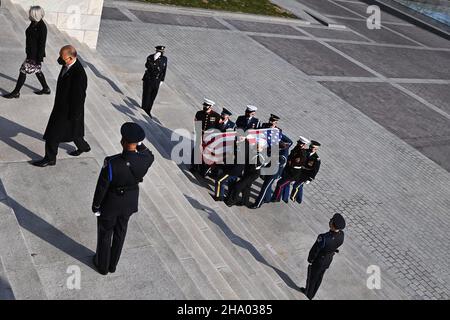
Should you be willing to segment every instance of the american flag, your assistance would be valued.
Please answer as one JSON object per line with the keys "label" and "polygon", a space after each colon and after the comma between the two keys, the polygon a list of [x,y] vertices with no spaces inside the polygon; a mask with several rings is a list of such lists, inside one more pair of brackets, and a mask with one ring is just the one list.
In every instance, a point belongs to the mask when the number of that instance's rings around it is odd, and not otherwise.
{"label": "american flag", "polygon": [[[208,164],[219,163],[223,163],[225,154],[233,154],[234,150],[237,131],[218,132],[215,130],[205,131],[203,138],[203,160]],[[250,144],[251,145],[255,145],[267,147],[280,143],[280,133],[278,128],[267,128],[265,129],[249,129],[246,136]]]}

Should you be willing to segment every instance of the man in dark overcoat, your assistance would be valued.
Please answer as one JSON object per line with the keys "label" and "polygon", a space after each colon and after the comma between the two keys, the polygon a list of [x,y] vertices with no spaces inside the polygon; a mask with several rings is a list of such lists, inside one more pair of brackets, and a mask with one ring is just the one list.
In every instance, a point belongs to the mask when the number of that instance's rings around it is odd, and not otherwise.
{"label": "man in dark overcoat", "polygon": [[73,142],[78,149],[68,153],[73,156],[78,156],[84,152],[89,152],[91,149],[89,145],[84,139],[84,106],[86,97],[87,81],[87,77],[84,69],[77,57],[77,52],[73,46],[68,45],[61,48],[58,63],[63,66],[58,78],[54,105],[44,134],[45,146],[45,154],[44,159],[31,163],[36,166],[43,167],[56,164],[56,158],[60,142]]}

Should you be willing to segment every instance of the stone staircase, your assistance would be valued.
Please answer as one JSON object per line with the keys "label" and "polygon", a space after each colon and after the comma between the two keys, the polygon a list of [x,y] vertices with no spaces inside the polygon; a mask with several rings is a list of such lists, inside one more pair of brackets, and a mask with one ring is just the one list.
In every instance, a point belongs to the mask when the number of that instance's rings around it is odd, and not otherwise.
{"label": "stone staircase", "polygon": [[[48,25],[47,56],[45,65],[47,78],[57,78],[59,71],[56,61],[60,47],[70,43],[77,48],[89,79],[85,119],[89,141],[94,147],[88,156],[94,158],[100,168],[105,156],[120,152],[120,125],[126,121],[134,121],[145,129],[150,147],[156,159],[141,187],[140,210],[132,219],[151,244],[167,272],[187,299],[305,299],[296,289],[296,285],[304,284],[295,275],[300,273],[273,252],[256,226],[249,223],[240,209],[230,209],[222,203],[216,203],[203,187],[196,185],[189,174],[171,160],[167,147],[170,142],[171,131],[145,117],[135,102],[138,98],[114,76],[106,64],[92,50],[61,32],[52,25]],[[63,291],[57,296],[50,294],[35,263],[27,241],[23,237],[21,224],[14,218],[7,190],[0,193],[1,206],[0,235],[2,267],[0,263],[0,276],[4,274],[16,299],[74,298],[71,293]],[[2,13],[7,19],[20,42],[24,43],[24,31],[27,25],[26,14],[24,10],[5,0]],[[127,266],[123,261],[117,273],[126,273]],[[89,206],[92,198],[77,199]],[[117,291],[117,298],[128,298]],[[102,298],[94,292],[87,296]],[[8,249],[3,243],[15,243]],[[53,199],[56,203],[65,199]],[[47,122],[46,118],[36,120]]]}

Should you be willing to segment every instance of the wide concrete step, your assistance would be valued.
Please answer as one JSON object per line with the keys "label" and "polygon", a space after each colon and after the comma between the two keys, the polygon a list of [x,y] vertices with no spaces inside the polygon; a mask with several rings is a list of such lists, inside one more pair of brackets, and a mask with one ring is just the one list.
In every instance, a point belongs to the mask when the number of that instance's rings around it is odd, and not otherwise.
{"label": "wide concrete step", "polygon": [[[24,237],[22,229],[11,207],[11,201],[5,193],[0,191],[3,196],[0,202],[0,242],[2,245],[0,247],[0,301],[3,295],[5,299],[47,299],[46,295],[41,281],[33,263],[30,251]],[[0,186],[1,190],[4,187]]]}

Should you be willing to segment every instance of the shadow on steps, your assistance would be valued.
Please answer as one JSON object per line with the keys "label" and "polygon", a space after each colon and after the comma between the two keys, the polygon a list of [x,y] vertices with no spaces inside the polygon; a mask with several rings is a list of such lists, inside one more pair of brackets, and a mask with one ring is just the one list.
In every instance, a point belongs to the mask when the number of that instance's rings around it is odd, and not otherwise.
{"label": "shadow on steps", "polygon": [[233,244],[242,248],[246,250],[259,262],[273,269],[277,274],[283,281],[287,286],[295,290],[300,291],[300,287],[298,287],[292,279],[286,273],[267,262],[267,261],[262,255],[254,246],[254,245],[233,232],[222,219],[217,212],[209,207],[202,204],[195,199],[186,195],[184,195],[189,202],[195,209],[204,211],[209,214],[208,219],[218,226],[221,230]]}
{"label": "shadow on steps", "polygon": [[96,270],[92,263],[92,257],[95,253],[93,251],[74,240],[46,221],[17,202],[12,197],[7,197],[7,202],[12,210],[14,211],[20,226],[46,242],[70,256],[94,270]]}

